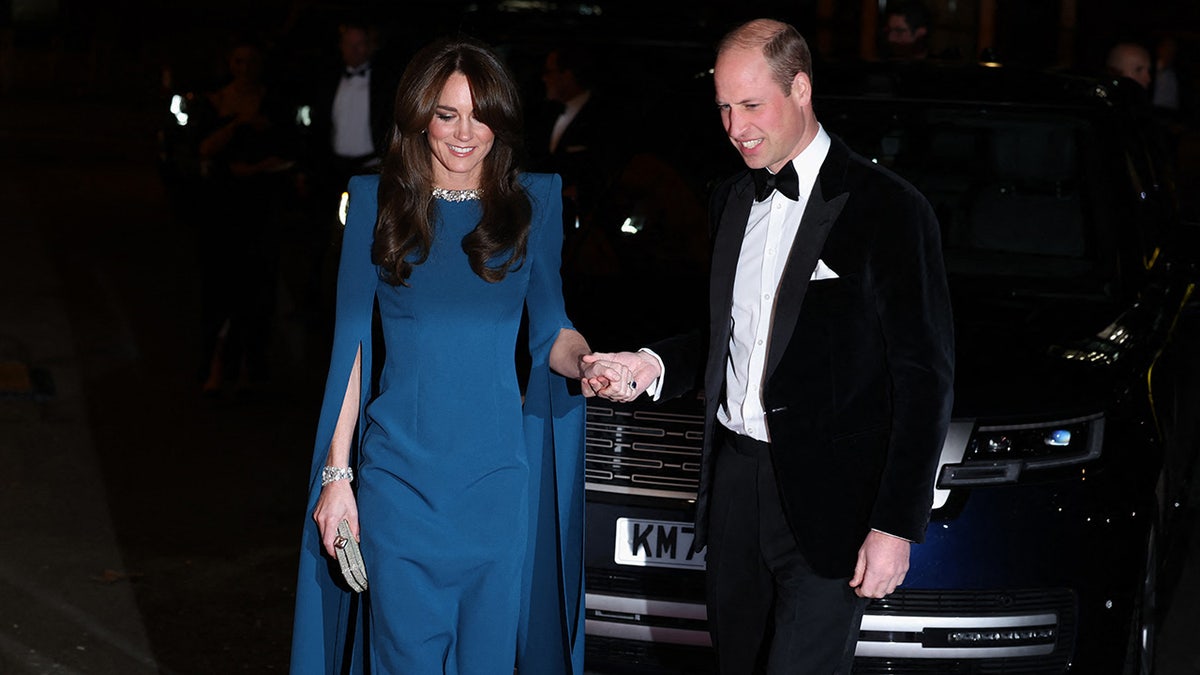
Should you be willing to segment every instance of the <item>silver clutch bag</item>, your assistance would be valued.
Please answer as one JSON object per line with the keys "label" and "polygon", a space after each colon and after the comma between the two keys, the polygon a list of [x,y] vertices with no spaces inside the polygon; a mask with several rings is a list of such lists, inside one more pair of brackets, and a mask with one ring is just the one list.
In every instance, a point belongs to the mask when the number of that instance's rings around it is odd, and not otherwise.
{"label": "silver clutch bag", "polygon": [[366,591],[368,586],[366,570],[361,555],[358,543],[353,536],[345,519],[338,524],[338,535],[334,542],[334,546],[338,562],[345,580],[352,590],[359,592]]}

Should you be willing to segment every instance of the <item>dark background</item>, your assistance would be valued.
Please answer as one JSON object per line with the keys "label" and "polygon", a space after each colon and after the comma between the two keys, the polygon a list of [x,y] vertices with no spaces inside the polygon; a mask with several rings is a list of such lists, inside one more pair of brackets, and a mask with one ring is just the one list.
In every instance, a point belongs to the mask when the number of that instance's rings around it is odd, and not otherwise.
{"label": "dark background", "polygon": [[[325,371],[323,329],[281,307],[274,324],[272,380],[252,396],[201,397],[194,368],[199,347],[196,224],[178,209],[161,172],[161,131],[170,94],[214,88],[222,81],[222,50],[231,31],[260,33],[271,45],[269,73],[286,81],[303,81],[305,70],[336,59],[334,27],[347,11],[379,21],[397,59],[436,35],[462,31],[494,41],[536,40],[547,31],[640,38],[670,48],[678,40],[703,49],[734,22],[763,14],[793,21],[828,58],[856,58],[875,49],[869,0],[802,0],[795,2],[610,2],[557,4],[556,11],[537,11],[538,2],[509,2],[535,11],[494,13],[484,3],[101,0],[0,0],[0,675],[32,673],[281,673],[287,665],[297,548],[316,416]],[[972,58],[987,47],[999,61],[1095,73],[1114,39],[1153,40],[1168,33],[1180,40],[1184,84],[1194,89],[1200,42],[1200,3],[1159,0],[940,0],[935,6],[934,48]],[[1200,610],[1195,568],[1188,567],[1163,632],[1165,673],[1200,673],[1194,636]],[[670,125],[670,100],[646,117],[648,134]],[[281,274],[286,276],[300,254],[281,241]]]}
{"label": "dark background", "polygon": [[[875,0],[812,0],[741,2],[726,0],[641,2],[624,0],[585,3],[530,0],[479,2],[430,0],[333,2],[314,0],[3,0],[0,4],[0,46],[4,92],[31,87],[46,90],[75,87],[132,93],[155,91],[163,64],[174,68],[183,79],[199,82],[219,78],[221,39],[229,31],[256,32],[279,48],[276,57],[301,60],[333,57],[333,33],[337,18],[352,13],[378,21],[391,45],[407,51],[435,36],[464,30],[487,40],[511,29],[528,31],[541,17],[556,30],[606,31],[663,40],[682,39],[709,43],[733,23],[758,16],[771,16],[793,22],[825,57],[851,57],[865,54],[863,30],[874,31],[870,16],[879,12]],[[1159,36],[1172,35],[1182,42],[1182,62],[1194,61],[1200,41],[1200,3],[1169,0],[927,0],[934,17],[931,43],[935,52],[950,51],[970,60],[987,48],[1000,62],[1096,71],[1114,40],[1129,39],[1151,45]],[[495,16],[521,17],[516,21],[492,20]]]}

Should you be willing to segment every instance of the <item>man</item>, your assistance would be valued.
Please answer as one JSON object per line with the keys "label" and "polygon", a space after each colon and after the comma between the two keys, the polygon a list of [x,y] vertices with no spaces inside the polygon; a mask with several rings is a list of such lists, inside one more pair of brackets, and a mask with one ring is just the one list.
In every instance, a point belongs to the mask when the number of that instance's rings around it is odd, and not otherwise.
{"label": "man", "polygon": [[813,111],[811,57],[803,38],[789,24],[756,19],[732,31],[720,43],[714,73],[716,101],[728,137],[748,167],[714,189],[709,213],[714,245],[710,283],[710,324],[707,330],[661,342],[637,353],[599,354],[586,359],[613,359],[631,370],[629,383],[589,383],[604,397],[626,402],[649,388],[654,397],[676,395],[689,389],[702,363],[706,401],[705,434],[696,517],[696,547],[707,545],[707,596],[709,625],[722,674],[848,672],[866,601],[892,593],[907,572],[910,542],[921,542],[931,506],[934,471],[949,420],[953,363],[952,323],[936,219],[928,203],[911,185],[855,153],[821,127]]}
{"label": "man", "polygon": [[894,58],[907,59],[922,59],[928,56],[928,37],[930,18],[928,10],[919,1],[890,1],[885,11],[885,37],[889,54]]}
{"label": "man", "polygon": [[1138,44],[1130,42],[1119,42],[1111,48],[1106,59],[1106,66],[1109,73],[1116,77],[1126,77],[1136,82],[1144,89],[1149,90],[1151,86],[1151,80],[1152,70],[1150,54],[1146,48]]}
{"label": "man", "polygon": [[302,306],[301,313],[323,331],[331,329],[337,257],[341,231],[337,218],[340,199],[351,177],[374,170],[385,151],[391,126],[396,84],[396,72],[381,59],[376,27],[352,18],[337,25],[338,57],[311,82],[311,124],[302,179],[302,194],[310,202],[301,209],[307,214],[304,241],[305,261],[294,295]]}
{"label": "man", "polygon": [[375,167],[386,150],[387,134],[390,127],[396,79],[374,62],[378,47],[376,30],[367,24],[350,21],[338,27],[340,65],[324,82],[318,105],[312,112],[316,152],[326,161],[329,172],[328,179],[340,195],[350,176],[368,171]]}
{"label": "man", "polygon": [[563,180],[564,222],[569,235],[574,228],[576,218],[594,208],[601,193],[609,151],[605,130],[614,120],[608,119],[593,88],[594,59],[588,51],[575,45],[566,45],[554,49],[547,54],[542,75],[546,99],[550,104],[550,111],[544,117],[542,127],[534,136],[531,153],[535,159],[535,170],[560,174]]}

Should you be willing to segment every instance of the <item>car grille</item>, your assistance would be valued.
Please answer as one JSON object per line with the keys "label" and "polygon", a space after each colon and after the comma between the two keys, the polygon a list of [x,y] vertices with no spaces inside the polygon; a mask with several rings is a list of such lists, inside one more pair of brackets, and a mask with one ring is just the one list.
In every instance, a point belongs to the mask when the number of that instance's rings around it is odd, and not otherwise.
{"label": "car grille", "polygon": [[587,404],[586,449],[586,486],[587,490],[687,500],[695,498],[699,480],[700,458],[703,439],[703,409],[694,399],[684,399],[644,408],[634,405],[620,405],[592,399]]}
{"label": "car grille", "polygon": [[1068,612],[1073,615],[1074,595],[1068,590],[1034,590],[936,591],[899,589],[885,598],[872,601],[869,612],[876,614],[932,614],[965,612],[976,613],[992,611],[999,613],[1031,613],[1047,611],[1057,612],[1061,615]]}
{"label": "car grille", "polygon": [[594,571],[590,569],[586,573],[586,587],[589,592],[638,597],[703,604],[705,591],[703,574],[698,572],[680,573],[676,570],[663,570],[658,574],[644,568],[642,574],[631,574],[609,571]]}
{"label": "car grille", "polygon": [[[873,601],[864,620],[853,672],[857,675],[1000,675],[1025,675],[1068,672],[1076,634],[1076,596],[1068,589],[1034,590],[952,591],[898,590],[886,599]],[[705,656],[711,657],[703,614],[703,591],[699,587],[662,589],[656,595],[646,592],[660,580],[637,580],[589,574],[588,639],[590,649],[604,645],[592,653],[592,659],[602,657],[631,665],[657,665],[668,673],[667,666],[702,663]],[[964,645],[961,655],[945,648],[946,626],[994,625],[1014,628],[1045,620],[1053,631],[1052,649],[1036,655],[1021,655],[1021,644]],[[910,624],[912,632],[874,632],[869,627],[889,620]],[[906,651],[906,656],[865,656],[863,651],[882,648]],[[656,611],[654,597],[672,599],[673,609]],[[618,635],[637,629],[648,637],[616,639]],[[633,609],[621,614],[621,601],[633,607],[645,604],[645,610]],[[698,615],[679,609],[693,606]],[[1025,645],[1045,642],[1035,638]]]}
{"label": "car grille", "polygon": [[585,642],[585,661],[588,668],[599,668],[601,672],[616,672],[632,675],[689,675],[716,674],[715,658],[710,650],[669,644],[614,639],[589,635]]}
{"label": "car grille", "polygon": [[[884,599],[873,601],[867,611],[874,616],[989,617],[1052,615],[1056,617],[1054,647],[1048,653],[1032,656],[1007,656],[1000,658],[971,658],[965,654],[962,658],[879,658],[858,656],[853,672],[857,675],[916,674],[971,675],[1059,673],[1068,671],[1076,633],[1076,598],[1072,591],[1065,589],[1040,589],[1036,590],[949,591],[900,590]],[[864,620],[864,632],[860,634],[859,649],[861,654],[864,643],[873,639],[898,640],[899,635],[875,636],[868,634]],[[921,635],[921,641],[936,640],[933,635]]]}

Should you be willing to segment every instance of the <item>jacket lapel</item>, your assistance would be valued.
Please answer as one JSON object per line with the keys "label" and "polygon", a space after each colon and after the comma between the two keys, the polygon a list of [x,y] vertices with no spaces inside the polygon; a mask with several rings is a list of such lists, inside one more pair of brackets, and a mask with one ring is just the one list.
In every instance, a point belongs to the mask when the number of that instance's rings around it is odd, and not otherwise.
{"label": "jacket lapel", "polygon": [[792,245],[777,295],[766,367],[765,380],[769,381],[791,339],[811,277],[832,226],[837,219],[849,197],[849,193],[841,190],[841,180],[847,159],[844,148],[835,139],[814,185]]}
{"label": "jacket lapel", "polygon": [[734,280],[741,247],[753,200],[753,181],[747,171],[743,176],[734,182],[720,215],[717,230],[714,237],[710,279],[710,316],[714,319],[710,324],[710,347],[705,376],[705,385],[710,399],[716,400],[724,378],[724,366],[730,332],[730,321]]}

